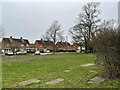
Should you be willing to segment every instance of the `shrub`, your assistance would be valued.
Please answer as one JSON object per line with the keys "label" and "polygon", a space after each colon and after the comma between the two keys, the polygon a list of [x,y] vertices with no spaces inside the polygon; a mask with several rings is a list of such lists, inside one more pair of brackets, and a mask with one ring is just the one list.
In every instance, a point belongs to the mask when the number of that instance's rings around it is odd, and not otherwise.
{"label": "shrub", "polygon": [[95,63],[101,67],[104,71],[104,76],[107,78],[116,78],[120,77],[120,58],[119,54],[120,56],[119,50],[120,52],[120,34],[119,30],[105,30],[100,32],[96,35],[97,36],[93,38],[93,44],[96,50],[96,56]]}

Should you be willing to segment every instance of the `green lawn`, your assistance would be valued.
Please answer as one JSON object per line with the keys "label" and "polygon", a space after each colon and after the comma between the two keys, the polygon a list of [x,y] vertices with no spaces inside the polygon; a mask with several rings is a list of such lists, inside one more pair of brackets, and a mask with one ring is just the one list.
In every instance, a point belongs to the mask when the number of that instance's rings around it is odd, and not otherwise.
{"label": "green lawn", "polygon": [[[9,87],[11,87],[17,83],[19,83],[19,82],[31,79],[39,79],[40,81],[39,83],[33,84],[27,86],[21,87],[24,88],[117,88],[118,86],[118,80],[108,80],[103,83],[99,84],[92,84],[88,83],[88,80],[95,76],[99,75],[103,72],[96,66],[83,67],[80,65],[90,63],[94,63],[95,54],[89,54],[71,53],[60,53],[62,54],[48,55],[16,55],[12,57],[8,56],[2,56],[2,61],[3,59],[2,66],[2,83],[4,88]],[[56,79],[58,78],[64,78],[64,81],[61,82],[55,85],[47,85],[46,82]],[[67,69],[69,69],[72,71],[68,72],[62,72]],[[91,70],[95,70],[97,72],[90,72]]]}

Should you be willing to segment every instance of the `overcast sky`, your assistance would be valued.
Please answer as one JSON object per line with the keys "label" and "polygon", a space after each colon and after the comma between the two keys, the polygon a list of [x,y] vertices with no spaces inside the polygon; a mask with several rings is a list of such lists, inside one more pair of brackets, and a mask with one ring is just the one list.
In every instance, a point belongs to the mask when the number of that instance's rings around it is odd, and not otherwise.
{"label": "overcast sky", "polygon": [[[36,39],[40,39],[49,27],[52,21],[54,20],[58,20],[61,25],[63,30],[65,30],[63,34],[68,36],[70,42],[71,40],[70,36],[68,32],[69,28],[73,26],[79,13],[81,12],[82,8],[82,6],[86,3],[78,2],[5,2],[1,4],[0,5],[0,12],[2,9],[2,15],[0,15],[0,19],[2,16],[2,20],[0,20],[0,24],[1,22],[5,33],[5,35],[3,36],[7,37],[12,36],[16,38],[22,37],[24,38],[28,38],[30,42],[34,42]],[[118,3],[116,2],[102,2],[100,5],[101,12],[100,17],[102,19],[113,19],[117,20],[118,18]]]}

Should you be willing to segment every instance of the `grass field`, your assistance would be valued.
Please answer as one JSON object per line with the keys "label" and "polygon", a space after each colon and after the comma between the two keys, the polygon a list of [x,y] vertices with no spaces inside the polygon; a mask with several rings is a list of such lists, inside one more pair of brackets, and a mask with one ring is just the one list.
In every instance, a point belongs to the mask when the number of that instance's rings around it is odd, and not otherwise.
{"label": "grass field", "polygon": [[[48,55],[28,55],[2,56],[2,80],[3,88],[10,87],[11,87],[17,83],[19,83],[19,82],[31,79],[39,79],[40,81],[39,83],[33,84],[27,86],[21,87],[19,88],[117,88],[118,86],[118,80],[108,80],[103,83],[99,84],[92,84],[88,83],[88,79],[89,80],[93,77],[99,75],[101,75],[102,71],[96,66],[83,67],[80,65],[90,63],[94,63],[94,59],[95,55],[93,54],[89,54],[71,53],[60,53],[62,54]],[[55,85],[49,85],[45,83],[47,82],[56,79],[58,78],[62,78],[65,80]],[[67,69],[72,70],[69,72],[62,72]],[[95,72],[89,72],[92,70],[97,71]]]}

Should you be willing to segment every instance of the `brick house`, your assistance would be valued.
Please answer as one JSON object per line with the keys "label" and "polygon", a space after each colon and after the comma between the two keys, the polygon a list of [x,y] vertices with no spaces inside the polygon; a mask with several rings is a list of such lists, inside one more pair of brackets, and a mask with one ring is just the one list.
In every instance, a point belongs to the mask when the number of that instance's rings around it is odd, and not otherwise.
{"label": "brick house", "polygon": [[53,50],[53,47],[54,43],[53,42],[48,40],[49,41],[44,41],[44,48],[45,48],[51,51]]}
{"label": "brick house", "polygon": [[28,45],[30,46],[25,49],[27,52],[28,53],[33,53],[37,50],[36,49],[34,44],[30,44]]}
{"label": "brick house", "polygon": [[65,42],[66,46],[66,47],[68,51],[71,50],[71,44],[69,42]]}
{"label": "brick house", "polygon": [[36,40],[34,44],[36,50],[40,50],[43,49],[43,45],[41,40]]}
{"label": "brick house", "polygon": [[60,41],[62,42],[58,42],[57,41],[56,46],[57,51],[69,51],[70,49],[70,45],[71,47],[70,43],[66,42],[67,41],[64,42]]}
{"label": "brick house", "polygon": [[12,38],[12,36],[9,37],[11,38],[3,38],[2,41],[2,50],[8,51],[7,50],[17,51],[21,49],[25,49],[29,47],[30,43],[29,43],[28,39],[22,39],[22,37],[18,38],[20,39],[16,38]]}
{"label": "brick house", "polygon": [[77,43],[73,43],[70,47],[71,50],[77,50],[79,46]]}
{"label": "brick house", "polygon": [[[12,38],[12,36],[9,37],[11,38],[3,38],[2,41],[1,49],[5,51],[11,50],[15,52],[21,49],[24,49],[28,52],[35,52],[37,50],[43,51],[44,50],[48,50],[53,51],[53,49],[54,43],[52,41],[48,40],[41,40],[43,39],[39,40],[36,40],[34,44],[30,44],[28,40],[29,39],[23,39],[22,37],[18,38]],[[57,42],[56,45],[56,51],[74,51],[78,50],[79,45],[77,43],[73,43],[72,45],[68,42],[64,41],[66,42],[59,41],[61,42]]]}
{"label": "brick house", "polygon": [[53,45],[54,45],[52,41],[48,40],[47,41],[40,39],[42,40],[36,40],[34,44],[37,51],[38,50],[42,50],[46,49],[52,51],[53,49]]}
{"label": "brick house", "polygon": [[64,50],[64,44],[61,40],[61,42],[57,42],[56,45],[56,50],[59,51]]}

